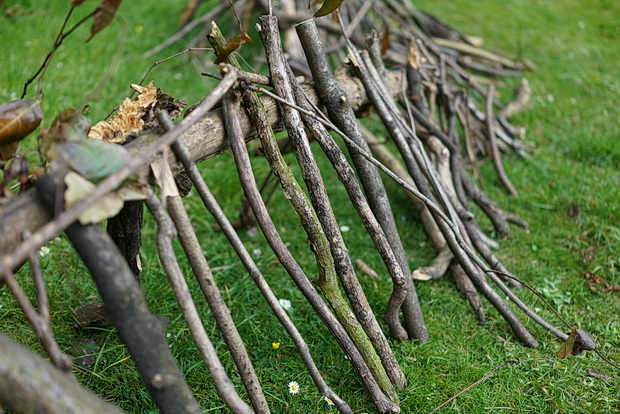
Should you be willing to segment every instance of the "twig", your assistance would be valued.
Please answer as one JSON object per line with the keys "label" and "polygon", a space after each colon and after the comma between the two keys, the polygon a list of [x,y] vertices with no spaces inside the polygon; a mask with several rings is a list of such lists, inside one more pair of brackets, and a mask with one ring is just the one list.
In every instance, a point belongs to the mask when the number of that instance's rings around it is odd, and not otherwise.
{"label": "twig", "polygon": [[[29,262],[35,287],[37,302],[38,313],[44,322],[49,325],[50,321],[49,304],[42,267],[39,259],[36,253],[30,253]],[[28,231],[25,238],[30,236]]]}
{"label": "twig", "polygon": [[477,381],[468,386],[441,404],[429,412],[428,414],[433,414],[452,401],[456,398],[485,380],[496,371],[501,368],[511,363],[516,363],[519,361],[513,360],[509,360],[495,367],[481,378]]}
{"label": "twig", "polygon": [[55,53],[62,44],[65,38],[69,36],[72,32],[96,13],[96,9],[81,19],[70,29],[66,33],[64,30],[75,7],[71,7],[63,23],[52,48],[39,68],[25,83],[23,89],[21,97],[23,99],[26,95],[28,87],[41,73],[38,83],[37,98],[42,94],[42,80]]}
{"label": "twig", "polygon": [[429,266],[421,267],[415,270],[412,274],[412,278],[416,280],[424,280],[422,281],[437,279],[443,276],[447,270],[449,265],[453,258],[453,255],[449,248],[443,248],[431,262]]}
{"label": "twig", "polygon": [[519,195],[516,189],[509,179],[503,167],[497,143],[494,123],[493,106],[493,99],[495,88],[494,84],[491,84],[488,90],[486,109],[487,132],[489,136],[489,143],[494,165],[499,178],[511,195],[515,196]]}
{"label": "twig", "polygon": [[[317,28],[313,20],[308,20],[295,26],[312,71],[319,95],[326,107],[330,117],[338,127],[345,131],[349,137],[353,138],[357,145],[368,150],[367,145],[359,130],[358,122],[348,101],[348,97],[337,85],[323,51]],[[354,311],[379,354],[388,372],[392,369],[394,357],[385,337],[372,313],[359,283],[355,277],[351,262],[347,255],[344,261],[334,257],[337,271]],[[350,151],[354,163],[356,167],[373,213],[383,228],[386,236],[398,238],[398,234],[383,183],[377,169],[354,151]],[[421,323],[419,330],[426,332],[419,308],[417,323]],[[404,285],[395,280],[394,289],[403,289]],[[389,376],[394,382],[397,371]],[[403,384],[402,377],[396,384]]]}
{"label": "twig", "polygon": [[[213,50],[210,48],[199,48],[191,47],[184,50],[157,61],[152,64],[142,78],[138,84],[138,85],[142,85],[152,70],[157,66],[167,61],[175,58],[184,54],[195,51],[206,51]],[[133,95],[138,92],[134,89],[132,93],[129,98],[133,97]]]}
{"label": "twig", "polygon": [[[66,228],[65,232],[90,273],[105,304],[107,314],[117,329],[120,338],[125,344],[133,360],[148,391],[163,414],[197,414],[202,412],[191,392],[169,349],[166,337],[166,319],[155,315],[149,311],[143,294],[134,275],[112,240],[103,228],[97,224],[85,226],[77,222]],[[44,176],[36,182],[45,205],[49,210],[54,208],[55,193],[59,187],[53,176]]]}
{"label": "twig", "polygon": [[[189,217],[180,196],[176,194],[167,197],[166,204],[168,208],[170,217],[176,227],[181,244],[207,303],[236,365],[242,381],[250,397],[254,408],[257,413],[269,413],[269,409],[254,368],[230,312],[221,294],[216,281],[207,262]],[[166,131],[170,131],[175,127],[166,111],[160,111],[157,115],[159,121]],[[168,172],[171,177],[171,172],[168,166]]]}
{"label": "twig", "polygon": [[[327,255],[331,251],[335,266],[347,272],[337,272],[356,314],[360,320],[356,306],[363,308],[365,313],[372,312],[354,272],[352,263],[340,231],[316,162],[312,154],[300,115],[296,110],[284,111],[285,123],[313,205],[317,212],[317,217],[323,229],[328,247]],[[261,35],[265,46],[276,93],[288,100],[294,100],[290,67],[286,65],[278,36],[277,21],[275,17],[261,19]],[[400,280],[395,275],[394,284],[394,292],[390,300],[392,314],[390,326],[406,337],[406,333],[398,321],[398,310],[406,295],[405,278],[393,254],[391,260],[391,270],[400,271]],[[391,381],[398,387],[405,387],[404,375],[390,350],[372,341]],[[389,246],[383,235],[381,251],[388,255]],[[373,232],[381,231],[375,219]],[[366,215],[372,215],[367,205]],[[363,198],[360,190],[358,196]],[[326,130],[322,136],[328,135]],[[354,177],[352,169],[350,177]]]}
{"label": "twig", "polygon": [[32,304],[11,273],[7,272],[4,276],[4,280],[13,295],[27,318],[53,364],[59,369],[69,374],[71,373],[73,361],[70,357],[62,353],[53,335],[50,324],[48,319],[37,313]]}

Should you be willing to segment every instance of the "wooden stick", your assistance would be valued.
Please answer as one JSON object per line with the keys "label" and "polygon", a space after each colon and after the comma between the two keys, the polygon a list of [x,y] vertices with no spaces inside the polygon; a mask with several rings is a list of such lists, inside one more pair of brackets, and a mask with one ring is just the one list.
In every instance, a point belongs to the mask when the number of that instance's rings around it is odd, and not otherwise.
{"label": "wooden stick", "polygon": [[189,150],[182,141],[176,141],[172,146],[176,155],[183,164],[205,206],[214,218],[232,246],[266,300],[273,312],[284,327],[298,349],[308,371],[321,394],[331,399],[342,414],[348,414],[353,413],[351,409],[325,382],[310,353],[309,347],[276,297],[263,275],[243,244],[232,224],[228,219],[202,177],[196,165],[193,161]]}
{"label": "wooden stick", "polygon": [[150,211],[158,225],[157,236],[157,245],[160,259],[167,275],[171,286],[196,345],[214,381],[218,394],[230,409],[235,413],[253,414],[252,409],[240,398],[227,374],[205,329],[182,272],[177,261],[172,244],[172,240],[177,233],[173,222],[166,212],[162,204],[153,191],[149,188],[149,197],[146,202]]}

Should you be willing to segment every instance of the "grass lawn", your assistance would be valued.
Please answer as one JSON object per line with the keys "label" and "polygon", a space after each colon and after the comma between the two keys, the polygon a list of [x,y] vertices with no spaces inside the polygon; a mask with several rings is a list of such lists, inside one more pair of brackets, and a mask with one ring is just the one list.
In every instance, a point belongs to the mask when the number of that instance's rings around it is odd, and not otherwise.
{"label": "grass lawn", "polygon": [[[620,292],[596,294],[587,289],[585,271],[595,272],[612,284],[620,284],[620,167],[620,2],[609,0],[521,0],[441,1],[419,0],[416,6],[435,14],[467,34],[483,37],[486,48],[499,50],[511,57],[524,56],[536,63],[538,71],[526,74],[534,93],[529,109],[512,120],[528,129],[527,140],[533,144],[530,161],[507,155],[503,164],[520,194],[516,199],[505,194],[490,165],[484,166],[484,189],[503,207],[531,223],[528,232],[516,227],[497,253],[510,270],[543,293],[566,319],[593,334],[602,353],[620,362]],[[447,413],[620,413],[620,373],[591,353],[562,360],[554,357],[561,343],[530,321],[526,322],[541,344],[536,350],[519,346],[500,316],[488,306],[488,323],[480,326],[449,278],[416,284],[432,340],[422,346],[394,341],[392,346],[410,385],[399,393],[403,413],[426,413],[504,361],[517,360],[441,409]],[[320,397],[295,349],[222,235],[212,229],[213,219],[203,210],[197,195],[185,200],[211,266],[230,266],[215,275],[248,349],[273,412],[308,413],[337,412]],[[48,244],[51,252],[42,259],[50,297],[54,331],[62,349],[68,352],[75,339],[92,338],[100,346],[93,369],[75,369],[78,379],[97,394],[134,414],[156,411],[128,355],[113,329],[79,329],[74,326],[72,308],[97,300],[96,288],[63,235]],[[6,1],[0,17],[0,38],[4,54],[0,62],[0,102],[18,98],[25,80],[38,68],[50,48],[67,11],[69,0]],[[118,66],[108,85],[90,102],[90,122],[98,122],[130,92],[129,83],[138,83],[151,64],[186,47],[179,43],[146,60],[141,54],[172,34],[184,2],[165,1],[155,2],[123,2],[118,14],[127,26],[127,37]],[[241,234],[278,296],[292,301],[290,314],[311,347],[316,363],[330,385],[359,413],[376,412],[349,362],[285,273],[260,235]],[[76,106],[105,77],[122,35],[117,21],[86,44],[90,28],[79,28],[57,52],[44,81],[43,126],[47,126],[62,108]],[[155,246],[153,221],[147,216],[144,237],[142,286],[152,312],[168,316],[170,347],[205,412],[226,412],[194,345],[159,264]],[[161,64],[150,75],[165,92],[193,103],[205,95],[215,84],[199,75],[200,70],[213,70],[204,64],[200,52],[194,52],[194,58],[183,57]],[[330,166],[320,159],[339,222],[352,228],[344,236],[352,258],[361,258],[377,270],[382,270],[380,258],[372,247]],[[394,185],[388,184],[402,237],[413,268],[427,264],[434,254],[407,199]],[[236,218],[241,192],[230,152],[203,162],[206,180],[231,218]],[[269,206],[292,251],[309,274],[315,272],[302,229],[283,196],[277,192]],[[42,350],[7,288],[0,289],[0,331],[37,350]],[[197,299],[208,331],[241,395],[245,393],[204,300]],[[382,315],[391,289],[391,282],[360,276],[370,303]],[[533,295],[519,291],[523,299],[552,322],[556,320]],[[256,177],[265,177],[268,167],[261,158],[254,161]],[[98,2],[89,0],[77,10],[78,18],[92,10]],[[296,396],[288,393],[287,383],[297,381],[302,389]],[[606,380],[589,377],[586,370],[595,369],[609,376]],[[30,295],[34,293],[24,271],[19,278]],[[36,148],[34,134],[24,146]],[[519,80],[508,78],[506,91]],[[34,96],[36,84],[30,87],[29,96]],[[272,342],[282,343],[276,351]],[[4,14],[15,5],[11,16]]]}

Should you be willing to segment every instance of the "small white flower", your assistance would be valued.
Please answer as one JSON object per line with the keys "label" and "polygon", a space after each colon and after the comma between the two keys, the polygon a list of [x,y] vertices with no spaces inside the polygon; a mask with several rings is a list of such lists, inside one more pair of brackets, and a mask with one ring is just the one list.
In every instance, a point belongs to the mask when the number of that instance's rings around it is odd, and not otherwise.
{"label": "small white flower", "polygon": [[346,233],[346,232],[350,231],[350,227],[345,225],[341,225],[343,226],[340,226],[340,230],[342,233]]}
{"label": "small white flower", "polygon": [[46,246],[42,246],[38,251],[38,255],[41,257],[43,257],[49,254],[51,250]]}
{"label": "small white flower", "polygon": [[287,299],[279,299],[279,302],[282,307],[287,311],[291,308],[291,302]]}
{"label": "small white flower", "polygon": [[333,401],[329,398],[330,397],[324,396],[324,400],[326,401],[328,405],[332,406],[334,405]]}
{"label": "small white flower", "polygon": [[255,248],[254,250],[253,248],[252,254],[256,256],[260,256],[262,252],[261,249],[257,248]]}
{"label": "small white flower", "polygon": [[288,384],[289,392],[289,393],[293,394],[297,394],[299,391],[299,385],[296,381],[292,381]]}

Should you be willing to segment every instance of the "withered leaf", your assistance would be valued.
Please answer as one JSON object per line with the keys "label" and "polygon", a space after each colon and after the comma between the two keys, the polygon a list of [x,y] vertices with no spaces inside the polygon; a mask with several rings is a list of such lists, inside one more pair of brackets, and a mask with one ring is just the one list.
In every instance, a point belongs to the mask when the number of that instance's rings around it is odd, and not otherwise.
{"label": "withered leaf", "polygon": [[571,332],[568,337],[565,341],[560,349],[556,354],[558,358],[564,359],[572,354],[573,345],[574,345],[577,334],[576,330],[576,326],[573,326]]}
{"label": "withered leaf", "polygon": [[72,7],[76,7],[82,4],[86,0],[72,0],[71,5]]}
{"label": "withered leaf", "polygon": [[[107,218],[115,216],[122,208],[125,201],[143,200],[147,198],[146,186],[138,182],[130,182],[100,199],[97,203],[86,209],[77,217],[80,223],[85,225],[98,223]],[[73,171],[69,171],[65,176],[64,181],[67,187],[64,195],[65,203],[65,207],[69,208],[90,195],[95,188],[95,184]]]}
{"label": "withered leaf", "polygon": [[577,329],[574,325],[570,334],[556,355],[560,358],[565,358],[569,356],[573,356],[580,355],[582,351],[593,350],[596,348],[596,343],[593,337],[587,332],[581,329]]}
{"label": "withered leaf", "polygon": [[586,371],[589,376],[593,377],[598,379],[607,380],[611,379],[611,377],[605,374],[600,373],[598,370],[594,369],[587,369]]}
{"label": "withered leaf", "polygon": [[17,99],[0,105],[0,145],[8,144],[22,139],[39,126],[43,117],[38,101],[27,99]]}
{"label": "withered leaf", "polygon": [[93,23],[91,29],[91,35],[86,41],[86,43],[90,41],[95,35],[106,27],[110,25],[114,17],[116,12],[122,1],[123,0],[103,0],[98,6],[95,12],[93,19]]}
{"label": "withered leaf", "polygon": [[219,52],[215,61],[215,64],[219,64],[225,62],[231,53],[237,50],[243,43],[248,42],[252,42],[252,40],[249,36],[246,31],[241,31],[240,35],[236,36],[230,38]]}
{"label": "withered leaf", "polygon": [[315,12],[314,17],[320,17],[325,16],[331,13],[340,7],[340,6],[344,0],[326,0],[323,4],[320,9]]}
{"label": "withered leaf", "polygon": [[[84,225],[97,223],[107,218],[117,215],[124,205],[122,198],[114,192],[112,192],[101,199],[94,205],[86,209],[79,215],[78,220]],[[65,203],[65,207],[69,208],[89,195],[95,189],[95,185],[90,181],[78,174],[70,171],[66,175],[64,179],[67,188],[64,194]]]}

